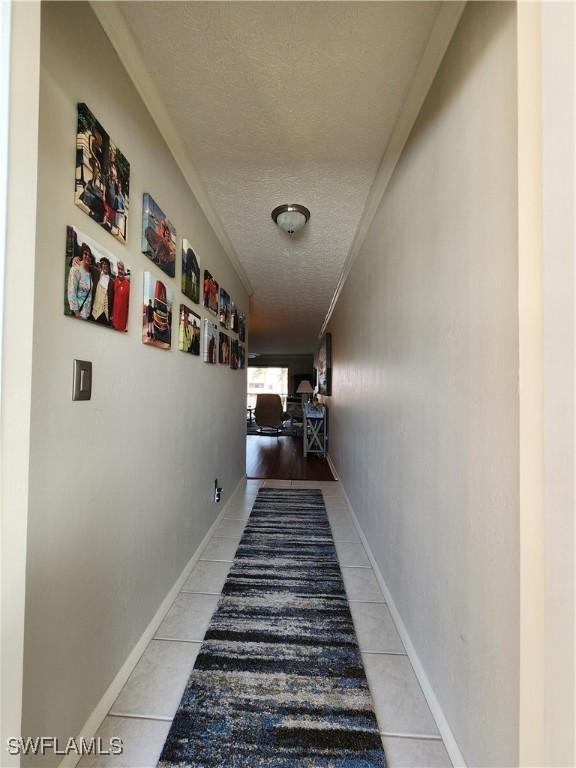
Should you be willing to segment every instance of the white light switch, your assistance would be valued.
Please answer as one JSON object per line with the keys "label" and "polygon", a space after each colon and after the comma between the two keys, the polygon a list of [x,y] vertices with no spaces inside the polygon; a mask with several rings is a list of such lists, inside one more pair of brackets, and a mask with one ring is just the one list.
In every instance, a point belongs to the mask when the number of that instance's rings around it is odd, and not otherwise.
{"label": "white light switch", "polygon": [[73,390],[72,397],[73,401],[84,400],[90,400],[91,396],[92,372],[92,362],[75,359],[73,363]]}

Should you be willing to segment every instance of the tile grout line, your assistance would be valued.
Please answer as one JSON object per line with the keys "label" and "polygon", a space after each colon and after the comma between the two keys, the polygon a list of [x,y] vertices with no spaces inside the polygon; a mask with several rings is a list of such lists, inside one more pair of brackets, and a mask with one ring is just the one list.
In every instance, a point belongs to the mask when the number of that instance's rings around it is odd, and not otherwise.
{"label": "tile grout line", "polygon": [[163,722],[167,722],[172,723],[174,718],[170,718],[161,716],[134,714],[115,712],[110,711],[107,716],[110,717],[132,719],[147,720],[152,721]]}
{"label": "tile grout line", "polygon": [[384,598],[380,599],[368,600],[352,599],[348,597],[348,602],[350,603],[369,604],[377,604],[386,605],[386,602]]}
{"label": "tile grout line", "polygon": [[380,729],[381,736],[389,738],[398,738],[419,740],[438,741],[443,743],[442,737],[440,735],[418,734],[398,733],[388,732]]}

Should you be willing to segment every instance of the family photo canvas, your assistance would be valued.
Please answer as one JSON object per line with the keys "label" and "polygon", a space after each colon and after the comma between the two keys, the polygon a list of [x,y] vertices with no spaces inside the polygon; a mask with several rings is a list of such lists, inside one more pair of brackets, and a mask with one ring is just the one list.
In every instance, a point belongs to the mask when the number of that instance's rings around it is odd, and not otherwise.
{"label": "family photo canvas", "polygon": [[230,297],[228,293],[222,288],[220,288],[219,318],[220,325],[225,328],[230,328]]}
{"label": "family photo canvas", "polygon": [[218,346],[218,326],[208,318],[204,318],[203,322],[204,326],[204,353],[203,358],[206,363],[215,364],[217,363]]}
{"label": "family photo canvas", "polygon": [[219,362],[220,364],[228,366],[230,362],[230,340],[227,334],[220,332],[219,335]]}
{"label": "family photo canvas", "polygon": [[144,272],[142,324],[142,340],[144,344],[154,346],[163,349],[171,349],[172,306],[173,296],[168,286],[162,281],[157,279],[149,272]]}
{"label": "family photo canvas", "polygon": [[179,349],[184,352],[198,356],[200,355],[200,344],[201,330],[200,325],[201,317],[185,305],[181,304],[180,309],[179,334]]}
{"label": "family photo canvas", "polygon": [[91,237],[72,226],[68,226],[66,236],[64,288],[64,311],[66,315],[108,327],[123,332],[127,332],[130,295],[130,269],[123,260],[118,258],[95,241]]}
{"label": "family photo canvas", "polygon": [[182,293],[195,303],[199,304],[200,284],[200,270],[197,258],[187,239],[182,238],[182,262],[181,289]]}
{"label": "family photo canvas", "polygon": [[218,293],[219,286],[217,281],[213,277],[209,271],[205,269],[204,273],[203,294],[203,305],[216,315],[217,315],[219,310]]}
{"label": "family photo canvas", "polygon": [[171,277],[175,277],[176,245],[176,230],[151,195],[145,193],[143,197],[143,212],[141,250],[144,254],[167,274]]}
{"label": "family photo canvas", "polygon": [[75,200],[76,205],[122,243],[126,243],[130,190],[130,164],[122,152],[112,141],[107,133],[85,103],[79,103],[77,109]]}

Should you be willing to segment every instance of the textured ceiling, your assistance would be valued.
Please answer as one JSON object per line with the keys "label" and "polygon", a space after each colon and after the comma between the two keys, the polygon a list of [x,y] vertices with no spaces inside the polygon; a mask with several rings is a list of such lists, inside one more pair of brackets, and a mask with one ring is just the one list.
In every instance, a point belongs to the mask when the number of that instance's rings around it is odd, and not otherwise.
{"label": "textured ceiling", "polygon": [[[118,2],[171,118],[199,174],[255,291],[251,301],[250,350],[258,352],[301,352],[312,351],[361,216],[373,180],[437,14],[439,2]],[[269,214],[277,204],[298,201],[311,209],[311,219],[302,232],[291,239],[274,225]]]}

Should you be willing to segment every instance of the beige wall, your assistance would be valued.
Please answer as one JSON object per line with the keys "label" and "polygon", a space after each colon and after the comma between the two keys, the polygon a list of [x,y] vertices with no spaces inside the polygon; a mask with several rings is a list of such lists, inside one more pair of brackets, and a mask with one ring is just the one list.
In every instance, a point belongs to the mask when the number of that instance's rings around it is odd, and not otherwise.
{"label": "beige wall", "polygon": [[423,668],[462,753],[469,766],[513,766],[518,760],[519,536],[518,461],[518,312],[517,165],[515,7],[508,3],[471,3],[466,9],[328,326],[333,335],[333,395],[331,399],[331,454]]}
{"label": "beige wall", "polygon": [[[212,504],[213,481],[218,476],[226,499],[245,471],[245,373],[207,364],[178,351],[176,326],[170,352],[146,347],[141,343],[141,305],[143,270],[163,276],[139,251],[143,192],[150,192],[171,218],[180,236],[185,235],[196,249],[202,270],[207,266],[244,312],[248,312],[248,297],[87,3],[43,3],[42,37],[37,239],[30,492],[25,642],[24,733],[57,735],[64,739],[78,733],[222,508]],[[73,224],[130,264],[133,270],[129,331],[127,336],[64,317],[62,306],[66,224]],[[122,246],[74,205],[76,102],[85,101],[131,162],[131,203],[128,246]],[[71,402],[72,358],[93,361],[93,393],[91,402]],[[166,278],[174,290],[175,308],[182,299],[178,279]]]}

